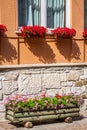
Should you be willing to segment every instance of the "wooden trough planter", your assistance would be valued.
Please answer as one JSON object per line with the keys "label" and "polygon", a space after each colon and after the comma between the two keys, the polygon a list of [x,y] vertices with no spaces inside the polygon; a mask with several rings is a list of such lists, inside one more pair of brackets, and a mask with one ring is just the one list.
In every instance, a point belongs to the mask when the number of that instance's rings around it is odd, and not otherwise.
{"label": "wooden trough planter", "polygon": [[57,120],[62,119],[66,120],[69,119],[69,120],[65,122],[69,122],[67,123],[72,122],[72,117],[78,117],[79,115],[79,107],[70,107],[65,108],[56,110],[48,110],[32,111],[28,112],[30,111],[20,111],[12,110],[11,108],[7,108],[6,111],[6,119],[10,120],[13,124],[14,123],[22,124],[26,127],[28,127],[28,128],[33,126],[33,124],[31,123],[37,122],[52,120],[59,119]]}

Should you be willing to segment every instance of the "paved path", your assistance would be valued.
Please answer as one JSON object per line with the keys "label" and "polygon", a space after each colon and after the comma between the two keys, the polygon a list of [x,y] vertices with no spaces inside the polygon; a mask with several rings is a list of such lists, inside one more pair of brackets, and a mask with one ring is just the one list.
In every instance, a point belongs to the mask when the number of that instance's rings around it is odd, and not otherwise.
{"label": "paved path", "polygon": [[[61,122],[53,123],[49,124],[37,125],[32,128],[31,128],[28,130],[87,130],[87,111],[84,112],[80,114],[84,117],[78,120],[72,121],[74,122],[67,124],[69,123]],[[29,129],[28,128],[21,127],[19,126],[15,126],[11,124],[9,123],[11,122],[5,121],[1,122],[0,123],[0,130],[27,130]]]}

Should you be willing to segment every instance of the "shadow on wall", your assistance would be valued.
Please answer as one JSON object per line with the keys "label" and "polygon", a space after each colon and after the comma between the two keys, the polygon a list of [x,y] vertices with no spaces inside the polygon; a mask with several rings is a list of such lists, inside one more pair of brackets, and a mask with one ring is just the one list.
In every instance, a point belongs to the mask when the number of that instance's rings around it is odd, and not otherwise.
{"label": "shadow on wall", "polygon": [[68,59],[66,60],[71,61],[72,58],[75,58],[76,60],[80,60],[80,56],[81,54],[80,49],[77,43],[71,39],[57,39],[56,45],[58,50],[60,51],[58,52],[66,58],[64,59]]}
{"label": "shadow on wall", "polygon": [[64,56],[64,58],[68,60],[69,62],[71,60],[72,46],[72,41],[73,40],[69,39],[58,38],[56,42],[57,49],[58,49],[60,54]]}
{"label": "shadow on wall", "polygon": [[73,60],[73,58],[77,60],[78,60],[82,59],[80,57],[81,54],[80,49],[76,41],[74,39],[72,42],[72,53],[71,57]]}
{"label": "shadow on wall", "polygon": [[[13,60],[17,59],[17,54],[16,49],[13,44],[11,44],[7,38],[1,38],[0,43],[0,64],[7,62],[12,63],[13,63]],[[14,39],[13,38],[13,40],[14,40]]]}
{"label": "shadow on wall", "polygon": [[28,38],[30,39],[25,39],[25,42],[28,48],[34,55],[38,57],[39,61],[43,63],[56,63],[55,54],[51,48],[46,42],[44,38]]}

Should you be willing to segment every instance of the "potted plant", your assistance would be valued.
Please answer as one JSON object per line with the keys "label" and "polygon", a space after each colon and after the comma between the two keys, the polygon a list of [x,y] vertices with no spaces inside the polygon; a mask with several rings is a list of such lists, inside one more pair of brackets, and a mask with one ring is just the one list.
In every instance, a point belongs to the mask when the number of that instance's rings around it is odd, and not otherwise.
{"label": "potted plant", "polygon": [[86,46],[87,44],[87,29],[85,29],[83,33],[84,41],[86,42],[84,42]]}
{"label": "potted plant", "polygon": [[72,29],[65,27],[59,27],[53,30],[52,31],[53,34],[57,36],[57,38],[71,38],[76,35],[76,30],[72,28]]}
{"label": "potted plant", "polygon": [[[66,95],[62,95],[62,96],[57,94],[53,97],[48,96],[45,94],[41,95],[33,96],[24,95],[26,96],[16,95],[12,95],[12,96],[7,98],[5,102],[6,112],[6,118],[15,123],[19,123],[21,122],[25,124],[28,123],[36,121],[50,120],[53,119],[64,119],[68,117],[75,117],[79,116],[79,108],[82,102],[83,101],[81,97],[73,94]],[[29,126],[30,128],[30,125]]]}
{"label": "potted plant", "polygon": [[3,36],[7,30],[6,26],[4,24],[0,24],[0,36]]}
{"label": "potted plant", "polygon": [[86,38],[87,38],[87,29],[85,29],[83,33],[83,37]]}
{"label": "potted plant", "polygon": [[45,27],[41,26],[25,26],[21,27],[21,31],[20,29],[21,33],[21,36],[26,37],[45,37],[45,36],[47,29]]}
{"label": "potted plant", "polygon": [[20,30],[21,32],[21,36],[24,37],[25,41],[25,42],[28,46],[30,42],[32,44],[33,43],[37,44],[35,43],[44,43],[45,37],[47,30],[45,27],[41,26],[22,26]]}
{"label": "potted plant", "polygon": [[76,34],[76,30],[72,28],[72,29],[65,27],[58,27],[56,28],[52,30],[51,30],[56,40],[56,46],[60,54],[64,56],[64,57],[68,59],[68,61],[71,61],[72,51],[72,39]]}

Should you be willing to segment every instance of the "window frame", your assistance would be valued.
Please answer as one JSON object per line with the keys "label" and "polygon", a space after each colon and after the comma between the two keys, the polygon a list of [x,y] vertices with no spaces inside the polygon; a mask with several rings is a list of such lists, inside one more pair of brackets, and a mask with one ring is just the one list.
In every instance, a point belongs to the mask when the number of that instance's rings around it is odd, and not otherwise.
{"label": "window frame", "polygon": [[[65,27],[70,27],[70,0],[66,0],[64,1],[65,2],[65,12],[64,12],[65,18],[64,19],[65,19],[64,25]],[[41,22],[40,26],[44,26],[44,27],[47,27],[47,19],[46,19],[47,17],[46,16],[47,16],[47,10],[44,8],[44,6],[46,7],[46,0],[41,0],[41,7],[40,7],[41,8],[41,14],[43,14],[44,11],[45,17],[43,17],[43,15],[41,15],[40,22]],[[17,19],[19,19],[19,15],[18,15],[18,0],[17,0],[17,16],[18,16],[18,18]],[[21,26],[18,25],[18,29],[20,29]],[[48,30],[54,29],[54,28],[48,28]],[[19,24],[19,21],[17,22]],[[43,6],[43,5],[45,5]],[[44,4],[43,4],[44,3]]]}
{"label": "window frame", "polygon": [[85,4],[86,0],[84,0],[84,31],[87,27],[87,19],[86,15],[87,13],[86,14],[87,9],[86,4],[87,4],[86,2]]}

